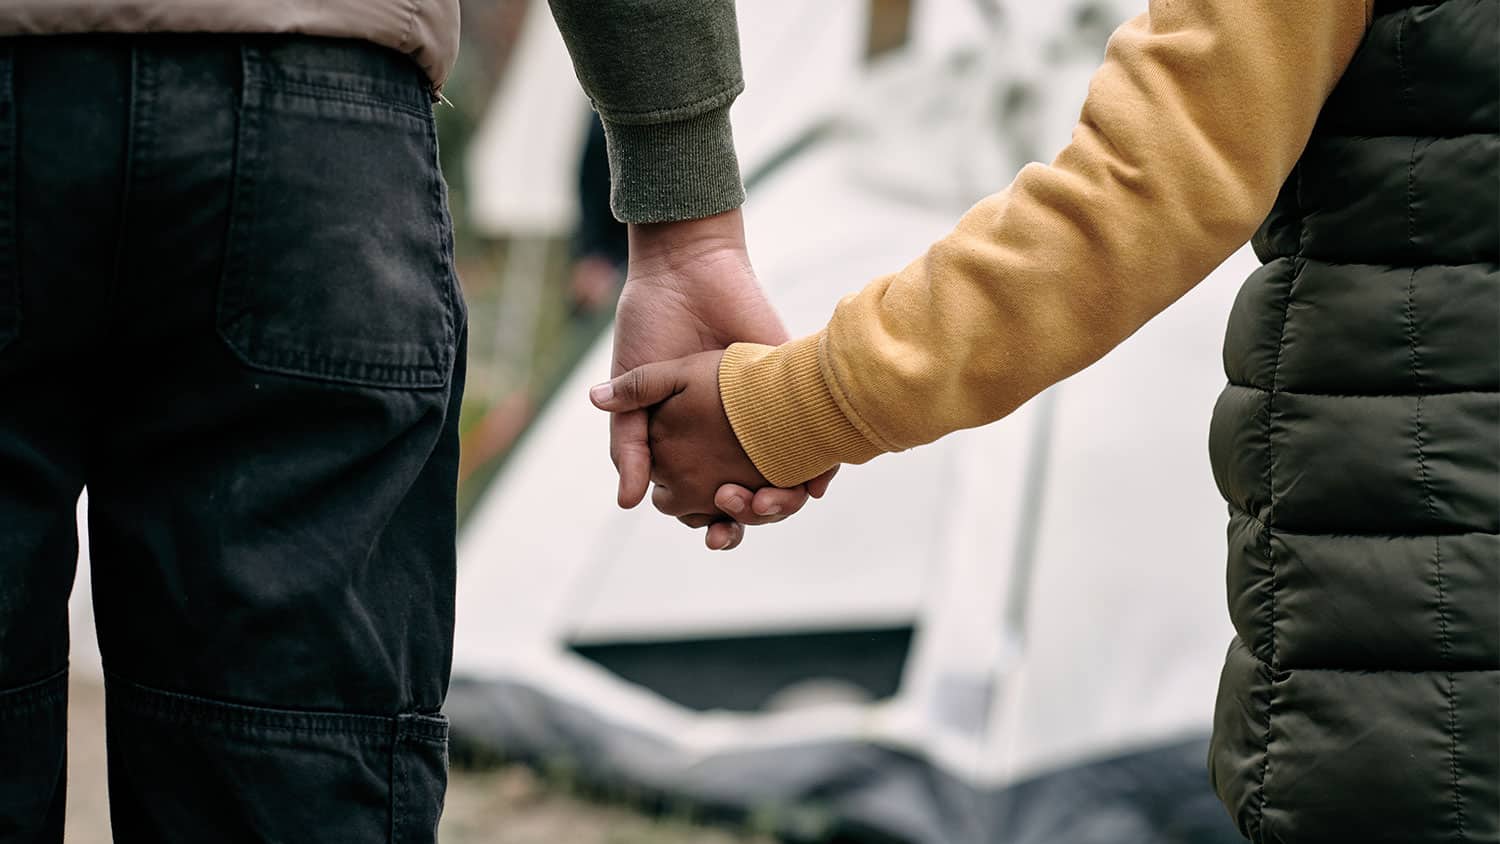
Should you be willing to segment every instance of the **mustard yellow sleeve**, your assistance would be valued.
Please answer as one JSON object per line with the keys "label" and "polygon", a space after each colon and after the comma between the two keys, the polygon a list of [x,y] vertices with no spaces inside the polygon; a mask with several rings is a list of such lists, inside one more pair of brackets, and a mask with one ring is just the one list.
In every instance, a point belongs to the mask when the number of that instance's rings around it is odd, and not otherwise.
{"label": "mustard yellow sleeve", "polygon": [[1007,189],[980,202],[918,260],[842,301],[824,332],[775,348],[737,344],[728,351],[720,370],[720,393],[733,428],[749,456],[772,483],[789,487],[835,466],[927,443],[950,432],[998,420],[1039,392],[1096,361],[1196,284],[1254,233],[1301,153],[1324,102],[1362,40],[1370,15],[1369,0],[1150,0],[1149,11],[1114,32],[1069,144],[1050,165],[1029,164]]}

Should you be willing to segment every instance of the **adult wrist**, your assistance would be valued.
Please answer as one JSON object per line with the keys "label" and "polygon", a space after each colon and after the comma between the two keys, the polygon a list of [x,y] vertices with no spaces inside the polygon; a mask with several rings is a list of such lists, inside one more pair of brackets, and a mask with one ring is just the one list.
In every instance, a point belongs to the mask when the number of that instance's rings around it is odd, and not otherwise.
{"label": "adult wrist", "polygon": [[723,212],[700,218],[669,222],[630,224],[627,228],[631,279],[645,279],[678,273],[687,269],[702,271],[705,264],[723,266],[727,269],[749,269],[742,213],[738,207]]}

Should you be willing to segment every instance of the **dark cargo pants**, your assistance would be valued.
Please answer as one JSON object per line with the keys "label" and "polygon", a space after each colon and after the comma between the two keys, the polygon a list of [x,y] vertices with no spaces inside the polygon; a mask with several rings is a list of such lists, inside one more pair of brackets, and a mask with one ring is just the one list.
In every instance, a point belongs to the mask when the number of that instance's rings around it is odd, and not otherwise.
{"label": "dark cargo pants", "polygon": [[430,96],[420,70],[402,55],[355,42],[274,37],[147,36],[0,40],[0,842],[62,842],[69,595],[76,561],[75,501],[88,486],[94,601],[107,681],[109,780],[115,839],[132,842],[433,842],[446,779],[446,724],[439,712],[449,681],[454,590],[454,494],[466,317],[453,270],[445,188],[438,169]]}

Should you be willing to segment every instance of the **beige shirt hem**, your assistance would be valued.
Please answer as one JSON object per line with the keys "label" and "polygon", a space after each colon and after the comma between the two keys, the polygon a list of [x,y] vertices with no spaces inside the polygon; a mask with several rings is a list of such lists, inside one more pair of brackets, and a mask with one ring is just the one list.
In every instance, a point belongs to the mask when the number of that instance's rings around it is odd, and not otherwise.
{"label": "beige shirt hem", "polygon": [[185,32],[298,34],[366,40],[408,54],[423,68],[437,90],[445,82],[456,60],[459,41],[458,0],[0,0],[0,35],[41,35],[95,33],[146,33]]}

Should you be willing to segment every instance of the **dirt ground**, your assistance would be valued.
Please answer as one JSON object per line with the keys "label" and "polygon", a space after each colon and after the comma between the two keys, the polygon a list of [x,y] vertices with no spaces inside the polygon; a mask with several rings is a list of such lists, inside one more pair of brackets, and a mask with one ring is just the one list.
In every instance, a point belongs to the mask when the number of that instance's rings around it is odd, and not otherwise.
{"label": "dirt ground", "polygon": [[[483,772],[453,771],[440,836],[441,844],[775,844],[767,839],[673,821],[657,821],[623,807],[595,805],[557,792],[525,768],[512,767]],[[71,691],[69,785],[66,841],[70,844],[109,844],[103,725],[103,689],[97,684],[75,682]]]}

